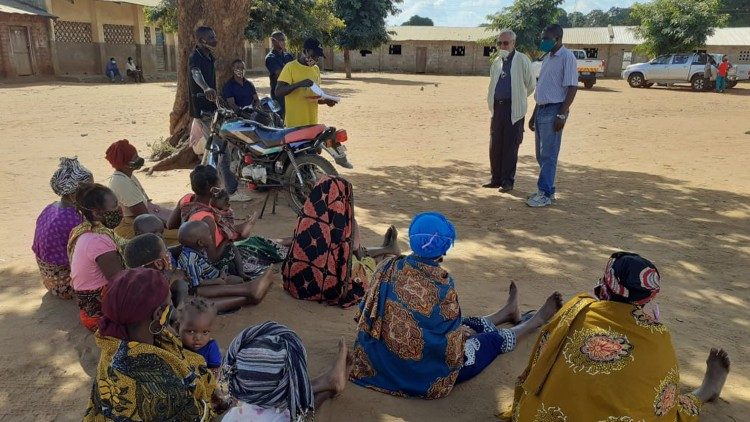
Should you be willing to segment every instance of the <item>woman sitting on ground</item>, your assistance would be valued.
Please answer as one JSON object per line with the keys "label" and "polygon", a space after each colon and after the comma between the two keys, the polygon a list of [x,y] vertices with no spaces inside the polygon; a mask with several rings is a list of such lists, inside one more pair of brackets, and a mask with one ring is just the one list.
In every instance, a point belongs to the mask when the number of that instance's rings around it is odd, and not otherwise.
{"label": "woman sitting on ground", "polygon": [[50,182],[53,192],[60,197],[60,200],[48,205],[37,218],[34,239],[32,249],[35,255],[42,278],[44,286],[54,295],[64,299],[72,299],[73,291],[70,285],[70,264],[66,248],[68,243],[70,232],[84,220],[75,207],[75,195],[81,183],[93,183],[93,176],[91,172],[80,164],[77,158],[67,158],[63,157]]}
{"label": "woman sitting on ground", "polygon": [[114,194],[110,189],[99,184],[85,184],[80,186],[76,196],[76,206],[84,218],[83,222],[74,228],[71,232],[67,247],[67,251],[71,265],[71,285],[75,292],[80,310],[80,318],[83,325],[91,331],[95,331],[101,314],[101,302],[105,287],[113,279],[116,274],[124,269],[122,254],[126,241],[118,236],[113,231],[119,224],[122,218],[122,211]]}
{"label": "woman sitting on ground", "polygon": [[228,227],[223,224],[223,211],[213,207],[224,194],[220,184],[219,175],[214,167],[199,165],[190,173],[191,187],[194,193],[185,195],[178,203],[168,221],[167,228],[179,228],[182,223],[190,221],[202,221],[208,225],[214,241],[206,249],[209,261],[221,269],[228,269],[230,274],[246,278],[252,278],[263,274],[270,265],[281,262],[286,254],[286,248],[282,245],[283,241],[273,241],[259,237],[250,237],[254,222],[253,217],[244,223]]}
{"label": "woman sitting on ground", "polygon": [[396,255],[400,253],[397,242],[398,233],[392,225],[386,234],[383,247],[363,248],[360,243],[359,228],[354,217],[352,185],[341,177],[324,177],[315,186],[306,201],[296,227],[291,247],[282,267],[284,287],[290,295],[298,299],[322,302],[346,308],[359,302],[367,289],[368,281],[376,266],[374,258],[389,255]]}
{"label": "woman sitting on ground", "polygon": [[[440,213],[428,212],[416,216],[410,226],[409,233],[412,255],[386,259],[379,267],[373,278],[372,284],[360,306],[358,333],[353,353],[354,363],[349,378],[356,384],[393,395],[436,399],[448,396],[455,384],[467,381],[482,372],[498,355],[514,351],[517,340],[532,333],[546,323],[562,305],[562,296],[558,293],[552,294],[541,309],[533,315],[526,313],[523,317],[519,312],[517,287],[511,282],[508,301],[500,310],[484,317],[463,318],[453,280],[449,273],[440,267],[441,259],[453,245],[456,234],[452,223]],[[511,328],[498,329],[497,326],[506,323],[514,324]]]}
{"label": "woman sitting on ground", "polygon": [[619,252],[612,255],[594,292],[596,298],[583,293],[571,299],[540,333],[527,367],[518,380],[513,407],[504,417],[516,421],[559,420],[576,420],[585,414],[586,420],[629,421],[653,420],[668,421],[698,421],[702,403],[718,398],[729,370],[729,361],[726,351],[711,349],[707,362],[707,369],[702,386],[690,394],[681,394],[678,363],[667,327],[659,323],[659,309],[652,302],[660,289],[660,275],[654,264],[636,254]]}
{"label": "woman sitting on ground", "polygon": [[288,328],[273,321],[247,328],[234,339],[226,352],[221,371],[222,379],[228,386],[230,395],[237,401],[237,406],[229,410],[221,421],[226,422],[262,421],[267,422],[295,422],[312,420],[315,410],[320,408],[325,401],[338,395],[346,386],[346,376],[350,362],[343,338],[339,343],[339,352],[331,368],[325,373],[311,380],[307,367],[306,351],[298,335]]}
{"label": "woman sitting on ground", "polygon": [[[126,140],[120,140],[110,145],[106,152],[106,159],[115,170],[110,180],[109,187],[115,193],[122,208],[124,217],[121,223],[115,230],[118,235],[128,240],[135,236],[133,229],[133,218],[143,214],[154,214],[165,220],[169,217],[169,212],[152,203],[139,181],[133,173],[144,165],[144,159],[139,156],[135,147]],[[177,243],[177,235],[176,230],[167,230],[164,234],[164,239],[169,247]]]}
{"label": "woman sitting on ground", "polygon": [[210,421],[214,415],[211,405],[216,383],[202,356],[185,349],[175,334],[166,328],[171,311],[169,286],[161,271],[152,269],[140,268],[123,271],[114,278],[102,303],[103,314],[95,339],[101,353],[90,401],[84,417],[84,422],[123,420],[153,421],[157,420],[192,421]]}

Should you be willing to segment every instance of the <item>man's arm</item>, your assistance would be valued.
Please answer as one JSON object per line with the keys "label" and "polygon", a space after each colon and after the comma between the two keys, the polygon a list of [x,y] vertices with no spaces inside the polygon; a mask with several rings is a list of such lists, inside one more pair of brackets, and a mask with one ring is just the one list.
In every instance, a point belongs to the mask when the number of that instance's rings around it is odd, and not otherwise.
{"label": "man's arm", "polygon": [[299,82],[292,84],[286,82],[278,81],[275,92],[276,96],[280,98],[285,97],[297,89],[310,87],[313,85],[313,81],[309,79],[306,79]]}
{"label": "man's arm", "polygon": [[216,101],[216,91],[212,88],[206,83],[203,75],[200,69],[196,67],[192,67],[190,70],[193,79],[199,87],[203,90],[207,100],[212,102]]}
{"label": "man's arm", "polygon": [[578,87],[576,86],[569,86],[567,91],[566,98],[562,105],[560,109],[560,114],[564,114],[567,115],[572,104],[576,96]]}
{"label": "man's arm", "polygon": [[568,90],[565,99],[558,113],[567,115],[573,102],[577,92],[578,80],[577,62],[572,53],[569,56],[563,71],[564,72],[563,79],[563,84],[567,86]]}

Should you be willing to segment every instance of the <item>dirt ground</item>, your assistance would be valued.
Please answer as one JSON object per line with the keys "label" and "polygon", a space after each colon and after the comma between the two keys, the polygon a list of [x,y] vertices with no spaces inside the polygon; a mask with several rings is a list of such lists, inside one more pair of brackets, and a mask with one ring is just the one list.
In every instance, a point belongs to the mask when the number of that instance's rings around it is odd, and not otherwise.
{"label": "dirt ground", "polygon": [[[442,210],[456,223],[459,239],[445,263],[456,279],[464,315],[486,314],[503,304],[510,280],[519,284],[524,310],[538,307],[553,289],[567,296],[592,288],[611,252],[620,249],[636,251],[655,261],[662,274],[661,313],[671,331],[680,361],[683,384],[692,389],[700,383],[709,347],[724,346],[732,357],[732,370],[720,402],[704,407],[704,421],[745,421],[750,413],[750,351],[747,334],[750,326],[750,183],[750,122],[747,117],[750,85],[741,85],[725,95],[692,92],[688,89],[632,89],[620,80],[601,81],[592,91],[579,91],[563,140],[556,206],[538,211],[524,206],[525,194],[534,191],[537,173],[531,132],[521,146],[516,192],[508,196],[478,187],[488,179],[488,113],[485,100],[487,77],[362,74],[349,81],[336,74],[324,77],[324,88],[345,98],[339,106],[321,111],[322,122],[348,129],[352,170],[338,169],[355,185],[356,211],[366,242],[378,243],[390,223],[405,233],[412,215],[423,210]],[[110,142],[127,137],[146,155],[147,145],[165,135],[176,85],[172,82],[137,85],[84,85],[51,83],[26,86],[1,86],[4,166],[0,166],[0,233],[0,338],[0,419],[16,421],[79,421],[85,408],[98,354],[92,338],[78,323],[76,304],[49,296],[41,284],[30,248],[36,215],[55,198],[47,184],[60,156],[77,156],[105,184],[111,171],[103,153]],[[319,421],[489,421],[510,403],[514,381],[525,365],[532,341],[526,339],[513,354],[501,356],[479,377],[456,388],[448,398],[433,402],[393,398],[349,384],[345,392],[318,412]],[[271,319],[288,325],[301,335],[308,349],[311,372],[323,371],[335,355],[337,338],[355,339],[354,312],[291,299],[277,281],[263,304],[220,318],[214,334],[223,347],[245,326]],[[139,177],[152,199],[171,205],[189,189],[188,170]],[[257,224],[257,233],[275,236],[290,235],[296,219],[282,202],[276,215],[269,215]],[[241,214],[260,207],[261,198],[239,209]],[[267,92],[267,78],[254,77],[262,92]]]}

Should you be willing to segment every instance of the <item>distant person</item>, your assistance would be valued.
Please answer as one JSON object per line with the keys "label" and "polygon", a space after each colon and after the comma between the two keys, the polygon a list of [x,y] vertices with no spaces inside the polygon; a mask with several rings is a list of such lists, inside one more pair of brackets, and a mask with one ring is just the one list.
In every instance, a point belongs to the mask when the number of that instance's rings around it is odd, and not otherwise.
{"label": "distant person", "polygon": [[[232,72],[232,76],[224,85],[222,91],[222,95],[231,109],[238,111],[243,107],[250,106],[258,106],[259,102],[257,91],[253,83],[248,80],[245,76],[245,64],[243,60],[237,59],[231,64]],[[246,202],[252,200],[251,196],[237,189],[239,185],[237,179],[230,169],[230,164],[232,153],[234,149],[230,143],[222,142],[221,147],[225,150],[220,156],[218,165],[224,180],[224,185],[230,196],[229,200],[233,202]]]}
{"label": "distant person", "polygon": [[144,82],[143,73],[139,65],[137,66],[132,57],[128,57],[126,64],[126,75],[134,81],[132,82]]}
{"label": "distant person", "polygon": [[500,192],[509,192],[513,190],[518,156],[518,149],[523,139],[525,117],[527,110],[527,97],[533,93],[536,86],[536,81],[532,72],[530,58],[515,49],[516,35],[511,29],[503,29],[497,37],[498,57],[493,63],[490,70],[490,82],[487,99],[492,117],[490,133],[490,149],[491,181],[482,186],[486,188],[500,188]]}
{"label": "distant person", "polygon": [[275,92],[278,79],[283,69],[287,63],[294,61],[294,56],[285,50],[287,38],[283,32],[278,31],[271,34],[272,49],[267,55],[265,59],[265,64],[269,73],[271,97],[278,102],[281,108],[279,115],[283,120],[285,113],[285,102],[283,97],[277,97]]}
{"label": "distant person", "polygon": [[116,78],[119,78],[121,82],[124,82],[124,79],[120,72],[115,58],[112,56],[107,64],[105,73],[110,79],[112,83],[116,82]]}
{"label": "distant person", "polygon": [[540,170],[537,186],[539,190],[528,198],[527,205],[531,207],[545,207],[551,205],[555,199],[555,185],[558,159],[562,138],[562,133],[568,117],[570,108],[577,93],[578,75],[576,58],[572,52],[563,46],[563,28],[557,24],[551,24],[544,29],[539,47],[541,51],[548,53],[543,61],[535,94],[536,105],[529,124],[530,130],[535,131],[536,155]]}
{"label": "distant person", "polygon": [[201,26],[196,31],[197,45],[188,60],[188,91],[189,112],[192,119],[192,123],[189,143],[197,153],[202,154],[205,142],[210,132],[210,123],[216,108],[215,102],[217,98],[216,83],[215,58],[212,53],[218,44],[214,30],[206,26]]}
{"label": "distant person", "polygon": [[716,83],[716,91],[720,93],[726,92],[727,85],[727,81],[728,71],[732,66],[729,62],[727,56],[723,56],[722,61],[718,66],[717,76]]}
{"label": "distant person", "polygon": [[325,104],[332,108],[337,102],[330,100],[316,99],[316,94],[309,88],[314,84],[320,85],[321,81],[320,72],[317,62],[321,57],[325,57],[321,43],[315,39],[311,38],[306,40],[303,46],[303,51],[299,59],[288,63],[283,69],[279,76],[275,92],[279,98],[284,98],[286,108],[285,127],[294,127],[318,124],[318,104]]}
{"label": "distant person", "polygon": [[713,79],[713,69],[715,62],[710,54],[705,54],[706,62],[704,69],[704,77],[706,89],[710,89],[711,80]]}

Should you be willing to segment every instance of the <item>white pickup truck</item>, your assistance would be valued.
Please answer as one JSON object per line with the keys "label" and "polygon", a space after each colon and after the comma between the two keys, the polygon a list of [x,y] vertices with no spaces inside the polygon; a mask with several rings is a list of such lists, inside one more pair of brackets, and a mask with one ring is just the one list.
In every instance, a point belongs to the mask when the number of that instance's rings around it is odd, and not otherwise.
{"label": "white pickup truck", "polygon": [[[661,84],[668,84],[690,83],[694,91],[703,91],[711,88],[711,83],[716,78],[717,72],[716,66],[713,66],[711,82],[707,81],[704,77],[707,55],[698,53],[685,53],[683,54],[673,54],[660,56],[646,63],[633,64],[626,67],[622,74],[623,79],[627,80],[630,86],[634,88],[651,87],[656,83]],[[740,81],[750,78],[750,65],[733,65],[728,72],[728,87],[732,88]],[[720,63],[723,54],[709,53],[716,63]]]}
{"label": "white pickup truck", "polygon": [[[597,78],[603,76],[606,68],[606,61],[598,59],[588,59],[585,50],[570,50],[575,56],[577,60],[578,80],[583,83],[586,89],[591,89],[596,83]],[[539,78],[543,60],[546,54],[532,63],[532,70],[535,78]]]}

